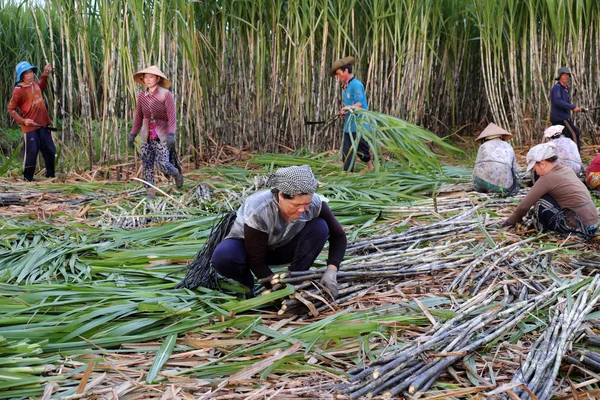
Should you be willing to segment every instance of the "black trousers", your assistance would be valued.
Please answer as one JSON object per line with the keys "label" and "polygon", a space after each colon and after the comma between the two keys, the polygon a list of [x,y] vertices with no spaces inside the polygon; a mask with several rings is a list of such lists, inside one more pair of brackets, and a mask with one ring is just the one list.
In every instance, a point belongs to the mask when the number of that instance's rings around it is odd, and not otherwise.
{"label": "black trousers", "polygon": [[574,140],[577,145],[579,152],[581,149],[581,133],[579,129],[575,125],[571,119],[567,120],[557,121],[555,122],[551,121],[553,125],[560,125],[565,126],[565,128],[562,133],[562,134],[571,139]]}
{"label": "black trousers", "polygon": [[[317,218],[306,223],[305,227],[288,243],[280,247],[269,249],[267,256],[266,263],[272,265],[290,263],[289,271],[305,271],[309,269],[322,250],[329,236],[329,229],[324,219]],[[247,256],[244,239],[224,239],[214,250],[211,261],[211,265],[219,274],[235,280],[251,289],[251,294],[254,286],[254,277],[247,263]]]}
{"label": "black trousers", "polygon": [[353,172],[355,164],[354,162],[356,153],[359,157],[365,163],[371,160],[370,152],[370,148],[368,144],[365,140],[361,138],[358,144],[357,150],[355,155],[354,148],[352,142],[356,145],[356,132],[348,133],[349,132],[344,132],[342,147],[342,157],[344,165],[343,170]]}
{"label": "black trousers", "polygon": [[55,160],[56,150],[55,145],[52,139],[51,131],[43,127],[36,130],[26,133],[24,137],[25,145],[24,170],[24,179],[31,182],[35,173],[38,153],[41,152],[44,160],[46,171],[45,177],[55,177]]}

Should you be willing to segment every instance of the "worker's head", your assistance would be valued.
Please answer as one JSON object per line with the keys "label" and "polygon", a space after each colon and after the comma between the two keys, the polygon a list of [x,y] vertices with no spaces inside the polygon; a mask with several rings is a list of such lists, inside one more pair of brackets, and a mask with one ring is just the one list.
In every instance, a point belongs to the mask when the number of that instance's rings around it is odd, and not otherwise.
{"label": "worker's head", "polygon": [[555,141],[537,145],[531,148],[527,154],[526,159],[528,164],[527,167],[527,171],[534,169],[536,173],[540,176],[544,175],[554,168],[558,159]]}
{"label": "worker's head", "polygon": [[171,86],[171,83],[164,73],[155,65],[146,68],[139,71],[134,74],[134,80],[139,84],[143,86],[149,87],[153,87],[157,85],[167,89]]}
{"label": "worker's head", "polygon": [[297,219],[301,214],[305,212],[311,202],[317,186],[317,181],[308,165],[294,166],[277,169],[274,173],[270,175],[267,181],[267,185],[271,187],[273,192],[277,197],[281,212],[293,219]]}
{"label": "worker's head", "polygon": [[38,72],[38,67],[32,65],[26,61],[21,61],[16,66],[16,79],[15,77],[16,83],[23,82],[27,84],[32,83],[34,75]]}
{"label": "worker's head", "polygon": [[544,138],[547,140],[560,137],[565,127],[566,126],[560,125],[554,125],[547,128],[544,132]]}
{"label": "worker's head", "polygon": [[349,56],[337,60],[333,62],[330,71],[330,75],[337,77],[340,82],[345,83],[349,81],[352,76],[353,69],[353,65],[355,61],[354,57]]}
{"label": "worker's head", "polygon": [[566,85],[568,82],[571,76],[570,70],[566,67],[560,67],[558,71],[555,80],[559,81],[561,84]]}

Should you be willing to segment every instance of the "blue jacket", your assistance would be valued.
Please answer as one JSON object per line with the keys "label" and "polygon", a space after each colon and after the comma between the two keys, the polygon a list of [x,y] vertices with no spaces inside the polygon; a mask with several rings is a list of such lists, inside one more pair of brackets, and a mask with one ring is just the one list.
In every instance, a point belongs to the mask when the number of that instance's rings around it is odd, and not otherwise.
{"label": "blue jacket", "polygon": [[[348,83],[348,87],[346,89],[343,93],[343,101],[345,106],[351,106],[359,102],[364,110],[368,110],[368,105],[365,93],[364,86],[360,81],[353,77]],[[349,122],[350,113],[346,113],[344,121],[344,132],[356,132],[356,125],[354,119]]]}
{"label": "blue jacket", "polygon": [[558,81],[551,90],[551,106],[550,119],[552,124],[556,124],[565,120],[570,120],[571,118],[570,111],[577,107],[570,103],[570,95],[567,87],[562,86]]}

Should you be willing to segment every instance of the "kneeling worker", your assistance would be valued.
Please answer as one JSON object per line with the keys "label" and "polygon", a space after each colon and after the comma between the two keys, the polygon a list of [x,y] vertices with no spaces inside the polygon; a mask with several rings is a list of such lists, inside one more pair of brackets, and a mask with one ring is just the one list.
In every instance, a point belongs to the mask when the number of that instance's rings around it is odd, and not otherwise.
{"label": "kneeling worker", "polygon": [[307,271],[322,250],[326,241],[329,241],[329,252],[327,269],[320,282],[336,297],[338,292],[336,275],[346,249],[347,241],[344,230],[327,205],[315,192],[318,183],[309,166],[305,165],[277,169],[269,178],[267,183],[272,189],[258,192],[248,197],[239,209],[234,223],[228,236],[218,245],[213,253],[211,263],[213,268],[221,275],[236,280],[250,289],[250,296],[253,296],[254,276],[262,281],[273,274],[268,265],[277,265],[289,263],[289,271]]}

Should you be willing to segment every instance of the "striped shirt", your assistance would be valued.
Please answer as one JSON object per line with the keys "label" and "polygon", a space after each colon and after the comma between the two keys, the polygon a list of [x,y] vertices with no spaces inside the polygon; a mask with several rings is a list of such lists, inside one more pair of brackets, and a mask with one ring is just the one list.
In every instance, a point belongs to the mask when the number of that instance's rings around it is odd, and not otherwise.
{"label": "striped shirt", "polygon": [[139,132],[142,143],[146,143],[148,138],[148,127],[151,119],[155,119],[155,129],[158,136],[163,142],[166,141],[169,133],[174,134],[176,129],[176,110],[173,94],[168,90],[159,86],[153,93],[145,89],[138,94],[137,108],[131,133],[137,135]]}

